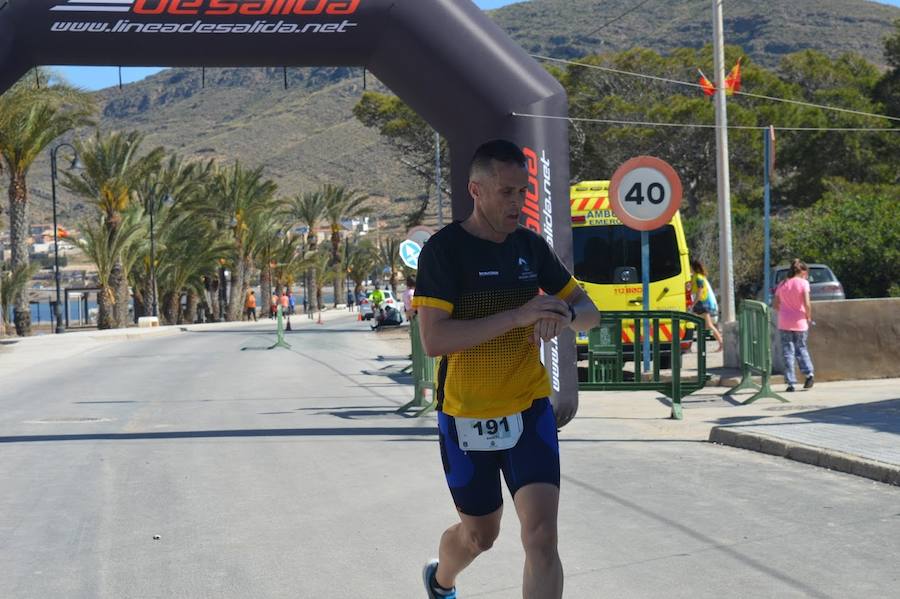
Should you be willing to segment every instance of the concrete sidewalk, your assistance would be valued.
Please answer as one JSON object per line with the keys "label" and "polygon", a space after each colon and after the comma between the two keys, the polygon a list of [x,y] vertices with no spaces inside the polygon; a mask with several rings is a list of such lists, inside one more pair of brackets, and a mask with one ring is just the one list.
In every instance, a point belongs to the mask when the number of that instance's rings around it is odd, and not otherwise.
{"label": "concrete sidewalk", "polygon": [[710,433],[709,441],[775,455],[900,486],[900,398],[799,412],[790,416],[763,418],[752,422],[713,427]]}
{"label": "concrete sidewalk", "polygon": [[[728,387],[710,387],[683,399],[684,421],[667,420],[669,400],[651,392],[619,393],[582,393],[578,416],[563,432],[578,431],[586,420],[607,420],[608,433],[642,439],[701,440],[775,455],[900,486],[900,379],[818,383],[812,390],[783,395],[790,403],[767,399],[746,406],[741,404],[751,393],[727,396]],[[774,389],[780,393],[784,389],[779,385]]]}

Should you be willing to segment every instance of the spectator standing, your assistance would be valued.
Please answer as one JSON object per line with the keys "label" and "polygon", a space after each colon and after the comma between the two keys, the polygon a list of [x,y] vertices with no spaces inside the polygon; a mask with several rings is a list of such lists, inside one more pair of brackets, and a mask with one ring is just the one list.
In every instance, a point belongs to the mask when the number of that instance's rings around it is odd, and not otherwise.
{"label": "spectator standing", "polygon": [[415,294],[416,278],[414,275],[409,275],[406,280],[406,289],[402,295],[402,299],[404,308],[404,311],[407,321],[411,321],[415,314],[415,310],[413,307],[413,299]]}
{"label": "spectator standing", "polygon": [[[723,351],[723,338],[721,332],[715,327],[715,320],[718,316],[718,307],[715,295],[708,280],[706,268],[699,259],[691,259],[690,264],[692,273],[691,286],[691,292],[693,301],[692,312],[705,318],[707,328],[712,332],[719,345],[715,352]],[[703,342],[702,338],[698,340],[698,344]]]}
{"label": "spectator standing", "polygon": [[810,296],[809,273],[807,265],[798,259],[794,259],[787,278],[776,289],[773,307],[778,312],[778,328],[780,333],[787,385],[786,392],[794,392],[796,383],[795,358],[799,361],[800,370],[807,377],[802,388],[811,389],[814,383],[814,366],[807,346],[810,323],[813,325]]}
{"label": "spectator standing", "polygon": [[245,310],[246,318],[249,322],[249,320],[258,321],[256,312],[257,304],[255,293],[253,290],[249,290],[247,297],[245,301]]}

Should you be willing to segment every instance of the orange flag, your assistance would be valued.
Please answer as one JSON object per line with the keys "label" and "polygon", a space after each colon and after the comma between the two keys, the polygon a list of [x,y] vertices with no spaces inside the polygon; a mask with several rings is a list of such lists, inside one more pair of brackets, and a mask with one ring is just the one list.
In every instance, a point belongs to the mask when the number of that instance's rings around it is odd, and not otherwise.
{"label": "orange flag", "polygon": [[698,71],[701,77],[699,83],[699,84],[705,95],[710,96],[714,96],[716,92],[715,86],[705,75],[699,68]]}
{"label": "orange flag", "polygon": [[739,92],[741,88],[741,64],[743,57],[741,57],[725,79],[725,87],[726,95],[730,96],[737,92]]}

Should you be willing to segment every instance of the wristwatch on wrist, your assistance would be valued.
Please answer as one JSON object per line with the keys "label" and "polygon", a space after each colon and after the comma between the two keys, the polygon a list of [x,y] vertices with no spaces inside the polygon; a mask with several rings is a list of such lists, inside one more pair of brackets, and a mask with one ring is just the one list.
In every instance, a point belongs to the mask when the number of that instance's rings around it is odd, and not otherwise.
{"label": "wristwatch on wrist", "polygon": [[570,324],[576,320],[577,316],[574,306],[575,305],[569,304],[568,306],[571,318],[570,323]]}

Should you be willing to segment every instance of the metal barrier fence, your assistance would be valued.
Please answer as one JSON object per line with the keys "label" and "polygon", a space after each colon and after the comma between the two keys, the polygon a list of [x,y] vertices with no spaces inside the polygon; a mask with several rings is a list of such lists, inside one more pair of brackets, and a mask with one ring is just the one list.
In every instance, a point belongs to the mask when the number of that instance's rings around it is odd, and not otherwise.
{"label": "metal barrier fence", "polygon": [[[783,402],[789,401],[771,389],[770,380],[772,365],[772,357],[770,328],[771,310],[765,303],[744,299],[739,308],[740,349],[742,376],[741,382],[726,393],[730,395],[746,389],[759,390],[742,404],[746,405],[763,398],[773,398]],[[753,382],[752,376],[758,376],[762,378],[760,386]]]}
{"label": "metal barrier fence", "polygon": [[277,306],[277,332],[276,343],[267,349],[282,348],[291,350],[291,345],[286,342],[284,332],[285,334],[285,316],[283,313],[282,306]]}
{"label": "metal barrier fence", "polygon": [[398,409],[396,413],[404,413],[412,409],[418,409],[416,416],[421,416],[437,407],[434,395],[436,383],[435,376],[437,359],[427,356],[422,345],[417,317],[410,321],[409,329],[411,346],[412,374],[414,382],[414,399]]}
{"label": "metal barrier fence", "polygon": [[[674,311],[624,312],[602,312],[601,324],[589,332],[588,345],[588,365],[587,380],[579,384],[579,389],[585,391],[630,391],[653,390],[661,393],[672,399],[672,419],[682,419],[681,398],[705,387],[708,379],[706,372],[705,320],[697,315]],[[698,368],[696,379],[682,379],[682,353],[680,340],[684,337],[684,326],[690,322],[696,327]],[[648,333],[651,342],[650,369],[644,370],[643,340]],[[625,349],[622,333],[623,325],[630,327],[633,322],[634,335],[630,350]],[[671,380],[664,380],[660,373],[664,357],[671,361]],[[626,380],[624,369],[626,362],[634,362],[633,380]],[[670,326],[671,336],[663,330]],[[664,340],[663,337],[671,337],[671,341]]]}

